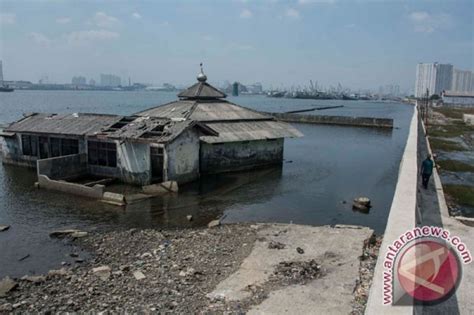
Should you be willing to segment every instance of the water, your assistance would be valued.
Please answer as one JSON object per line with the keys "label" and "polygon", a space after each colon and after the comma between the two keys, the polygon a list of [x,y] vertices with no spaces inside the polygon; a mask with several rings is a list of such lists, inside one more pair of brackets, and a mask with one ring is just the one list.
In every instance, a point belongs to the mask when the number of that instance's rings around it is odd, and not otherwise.
{"label": "water", "polygon": [[[168,228],[198,226],[224,215],[224,222],[291,222],[315,225],[334,224],[354,224],[368,226],[380,233],[384,230],[397,178],[399,163],[405,144],[413,108],[405,104],[352,101],[326,101],[278,99],[261,96],[229,97],[233,102],[259,110],[277,112],[320,106],[345,105],[341,108],[314,112],[315,114],[386,117],[394,118],[395,129],[391,131],[377,129],[295,124],[305,137],[285,140],[284,162],[281,168],[264,169],[253,172],[214,176],[180,188],[180,195],[154,198],[122,208],[109,205],[87,199],[34,188],[35,171],[0,164],[0,224],[11,224],[10,230],[0,233],[0,277],[5,275],[20,276],[24,274],[41,273],[60,266],[61,261],[69,261],[67,255],[71,249],[47,235],[51,230],[72,227],[86,230],[143,227]],[[177,99],[175,93],[157,92],[54,91],[17,91],[0,95],[0,124],[19,119],[25,112],[88,112],[130,114]],[[368,214],[351,210],[351,199],[362,195],[370,197],[374,206]],[[190,223],[185,217],[189,214],[194,216]],[[19,263],[18,259],[28,254],[28,258]]]}

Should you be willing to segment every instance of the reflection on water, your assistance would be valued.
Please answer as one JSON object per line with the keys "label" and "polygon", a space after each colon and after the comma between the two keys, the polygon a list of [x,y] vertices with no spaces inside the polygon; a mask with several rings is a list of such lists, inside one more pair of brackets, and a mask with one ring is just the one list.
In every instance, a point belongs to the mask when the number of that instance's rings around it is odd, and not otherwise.
{"label": "reflection on water", "polygon": [[[337,126],[294,124],[306,136],[296,139],[286,139],[283,166],[254,171],[215,175],[181,187],[179,194],[157,197],[123,207],[118,207],[87,199],[34,188],[35,172],[21,167],[0,166],[0,224],[11,224],[10,230],[0,233],[0,277],[7,274],[18,276],[28,273],[40,273],[60,266],[61,261],[66,261],[69,248],[62,246],[60,241],[51,240],[47,234],[54,229],[72,227],[86,230],[140,227],[169,228],[198,226],[207,224],[211,220],[224,215],[224,222],[290,222],[316,225],[333,224],[354,224],[368,226],[379,232],[383,232],[394,191],[399,163],[405,144],[412,107],[399,104],[348,102],[347,112],[360,112],[359,116],[392,117],[397,128],[392,131],[380,129],[341,127]],[[0,122],[19,118],[22,110],[55,112],[66,111],[111,112],[129,114],[144,109],[150,105],[163,103],[167,99],[174,99],[174,95],[164,94],[163,99],[152,101],[161,94],[150,93],[80,92],[20,92],[6,104]],[[291,109],[307,107],[311,100],[277,100],[254,96],[234,99],[235,102],[263,110]],[[359,196],[367,196],[372,200],[373,208],[366,214],[352,210],[351,200]],[[17,262],[25,254],[30,254],[30,258]],[[94,100],[101,101],[94,107],[89,103]],[[186,219],[187,214],[193,216],[192,222]],[[63,99],[67,106],[60,105]]]}

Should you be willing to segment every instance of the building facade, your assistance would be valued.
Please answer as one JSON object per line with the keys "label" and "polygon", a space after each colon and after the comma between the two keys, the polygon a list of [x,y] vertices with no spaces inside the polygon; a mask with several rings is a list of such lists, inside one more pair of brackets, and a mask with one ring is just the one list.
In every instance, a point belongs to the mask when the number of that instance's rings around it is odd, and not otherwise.
{"label": "building facade", "polygon": [[101,74],[100,77],[100,84],[101,86],[110,87],[116,87],[121,86],[121,78],[118,76],[111,74]]}
{"label": "building facade", "polygon": [[416,71],[415,96],[418,97],[422,97],[426,95],[427,89],[430,96],[434,94],[440,95],[444,90],[450,90],[452,86],[453,74],[453,66],[450,64],[428,63],[418,63]]}
{"label": "building facade", "polygon": [[451,90],[455,92],[474,92],[474,73],[471,71],[467,71],[456,69],[454,69],[453,72],[452,86]]}
{"label": "building facade", "polygon": [[[290,125],[276,120],[271,116],[225,101],[225,94],[206,83],[206,76],[201,73],[198,77],[198,82],[178,95],[179,100],[129,116],[75,113],[71,114],[31,114],[9,125],[0,132],[0,142],[3,162],[37,168],[39,182],[53,180],[70,180],[90,176],[117,179],[130,184],[143,185],[166,181],[175,181],[185,183],[198,179],[202,174],[206,174],[244,170],[282,163],[283,158],[284,137],[301,137],[301,133]],[[58,181],[53,185],[61,185]]]}

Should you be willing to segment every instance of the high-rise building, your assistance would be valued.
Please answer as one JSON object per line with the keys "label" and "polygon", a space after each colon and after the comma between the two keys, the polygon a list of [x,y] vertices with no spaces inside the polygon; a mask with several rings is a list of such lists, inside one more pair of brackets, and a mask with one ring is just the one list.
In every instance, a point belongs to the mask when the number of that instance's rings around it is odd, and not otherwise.
{"label": "high-rise building", "polygon": [[85,77],[81,76],[74,76],[71,81],[73,85],[86,85],[86,83],[87,81]]}
{"label": "high-rise building", "polygon": [[111,74],[101,74],[100,77],[100,85],[103,86],[112,87],[116,87],[121,85],[121,78],[118,76]]}
{"label": "high-rise building", "polygon": [[454,69],[453,72],[452,86],[451,90],[453,91],[460,92],[474,92],[474,73],[471,71],[467,71],[456,69]]}
{"label": "high-rise building", "polygon": [[442,91],[446,90],[450,90],[452,85],[453,67],[451,64],[427,63],[418,63],[416,71],[415,96],[418,97],[423,97],[426,93],[427,89],[430,95],[436,94],[440,95]]}

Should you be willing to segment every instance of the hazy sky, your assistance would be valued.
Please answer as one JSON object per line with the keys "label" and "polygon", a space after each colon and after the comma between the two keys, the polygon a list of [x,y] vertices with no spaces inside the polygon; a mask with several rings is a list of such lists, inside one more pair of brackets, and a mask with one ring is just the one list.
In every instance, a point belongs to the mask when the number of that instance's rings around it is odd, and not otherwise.
{"label": "hazy sky", "polygon": [[0,0],[0,57],[3,61],[5,78],[12,80],[26,79],[35,82],[44,75],[52,82],[69,82],[74,74],[97,79],[100,73],[114,73],[138,82],[186,84],[194,82],[201,60],[211,82],[238,81],[245,83],[263,82],[265,87],[298,84],[307,85],[311,78],[325,86],[341,84],[353,88],[374,88],[384,84],[398,83],[404,88],[413,86],[416,63],[421,62],[449,62],[462,69],[472,69],[474,64],[474,0],[420,1],[416,0],[398,1],[299,0],[289,1],[264,0],[258,1],[150,1],[76,1],[60,0],[10,1]]}

